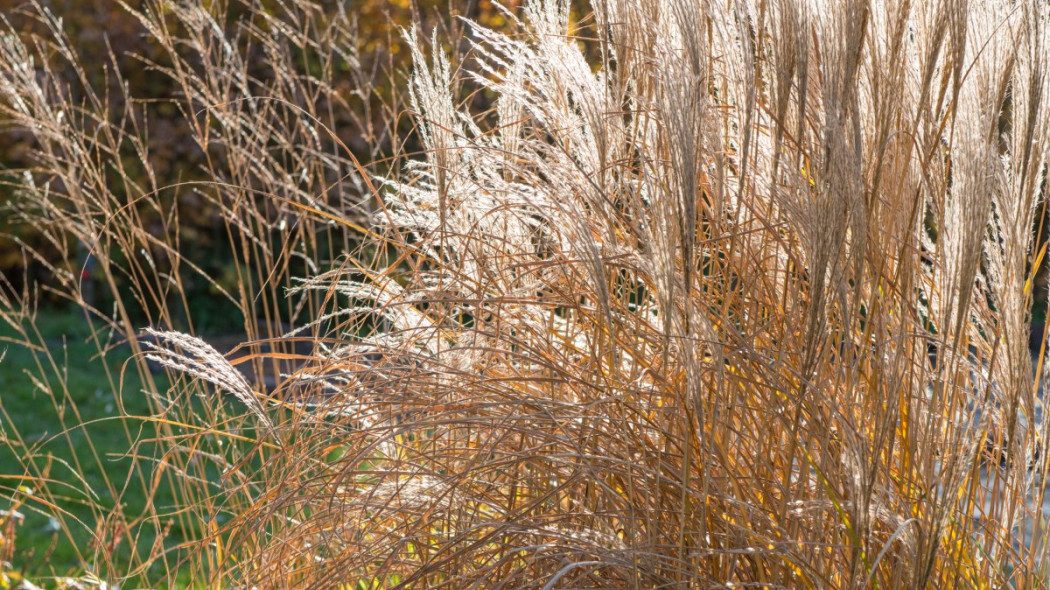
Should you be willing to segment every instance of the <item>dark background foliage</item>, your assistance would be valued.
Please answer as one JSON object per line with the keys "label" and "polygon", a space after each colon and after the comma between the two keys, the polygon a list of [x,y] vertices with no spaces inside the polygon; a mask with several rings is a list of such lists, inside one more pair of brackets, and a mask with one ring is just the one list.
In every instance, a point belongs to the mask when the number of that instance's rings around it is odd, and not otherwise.
{"label": "dark background foliage", "polygon": [[[157,69],[168,66],[168,57],[131,11],[148,7],[149,2],[135,0],[123,5],[115,0],[49,0],[40,5],[58,16],[75,53],[86,57],[81,74],[58,58],[51,65],[67,80],[66,90],[77,103],[79,90],[86,84],[105,97],[113,117],[126,116],[125,96],[132,97],[136,125],[145,130],[149,159],[145,166],[129,149],[122,166],[140,177],[143,186],[158,186],[163,200],[178,208],[182,256],[198,265],[212,280],[187,279],[188,295],[197,314],[197,329],[225,330],[236,324],[236,313],[215,289],[235,285],[238,270],[230,249],[237,247],[224,225],[221,212],[197,191],[171,188],[211,177],[202,167],[221,168],[229,155],[219,150],[206,154],[194,138],[187,113],[204,118],[210,105],[188,104],[177,82]],[[424,30],[462,26],[452,15],[459,15],[497,27],[504,24],[504,15],[488,0],[449,4],[439,1],[342,0],[322,2],[328,11],[346,11],[354,22],[356,38],[346,38],[347,48],[360,62],[338,64],[345,75],[335,79],[335,100],[313,105],[316,111],[326,114],[324,125],[334,133],[333,149],[349,148],[360,161],[382,163],[399,147],[410,152],[416,148],[403,101],[394,90],[402,84],[410,57],[395,24],[414,22]],[[40,288],[45,302],[61,306],[61,297],[48,292],[58,269],[82,278],[86,297],[98,297],[94,305],[106,310],[108,290],[92,288],[94,262],[83,244],[49,240],[39,226],[39,219],[28,219],[19,211],[13,190],[18,176],[34,169],[32,133],[0,118],[0,275],[16,290]],[[20,0],[0,0],[0,14],[27,39],[45,28],[34,5]],[[260,47],[244,46],[242,50],[259,96],[267,96],[267,81],[275,78]],[[228,27],[244,26],[244,19],[256,5],[275,13],[284,10],[279,2],[232,2],[223,9]],[[157,236],[167,230],[158,212],[150,210],[144,226]],[[310,56],[301,55],[303,73],[311,73]],[[401,146],[391,145],[391,137],[401,137]],[[79,268],[62,268],[75,260]],[[120,195],[130,201],[142,195]],[[50,188],[62,192],[60,183]],[[464,38],[450,33],[445,38]],[[44,53],[57,54],[54,47]]]}

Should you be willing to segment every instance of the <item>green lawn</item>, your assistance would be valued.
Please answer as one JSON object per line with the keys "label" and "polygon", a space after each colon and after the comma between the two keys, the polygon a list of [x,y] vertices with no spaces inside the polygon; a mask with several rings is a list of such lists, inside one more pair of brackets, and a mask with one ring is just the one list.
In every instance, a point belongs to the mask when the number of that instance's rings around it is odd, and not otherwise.
{"label": "green lawn", "polygon": [[[116,345],[101,359],[91,336],[93,327],[77,312],[51,311],[38,314],[39,342],[49,349],[55,365],[42,352],[11,341],[23,338],[9,325],[0,326],[0,459],[0,511],[16,505],[26,518],[18,529],[13,562],[16,571],[23,568],[28,579],[81,573],[92,568],[92,531],[98,527],[100,517],[119,504],[131,522],[147,508],[147,486],[154,467],[150,461],[133,461],[128,455],[134,440],[148,439],[153,428],[141,419],[121,418],[121,403],[125,416],[151,416],[149,400],[133,367],[120,376],[130,352],[127,345]],[[170,485],[160,485],[152,500],[161,513],[175,504]],[[144,527],[135,545],[139,551],[147,551],[155,538],[150,527]],[[131,563],[132,550],[124,545],[111,552],[116,563]],[[170,546],[181,539],[178,523],[174,521],[166,544]],[[148,442],[137,447],[139,456],[154,454]],[[49,476],[48,490],[41,490],[40,476]],[[163,376],[156,376],[162,391],[167,383]]]}

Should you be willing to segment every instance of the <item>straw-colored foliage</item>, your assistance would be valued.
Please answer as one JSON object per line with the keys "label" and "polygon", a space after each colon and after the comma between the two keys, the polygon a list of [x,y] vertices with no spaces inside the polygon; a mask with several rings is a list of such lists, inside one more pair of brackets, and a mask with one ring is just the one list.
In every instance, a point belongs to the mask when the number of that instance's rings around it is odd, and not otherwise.
{"label": "straw-colored foliage", "polygon": [[[187,336],[163,334],[153,355],[167,367],[234,393],[244,416],[181,410],[183,387],[156,392],[159,410],[189,426],[164,434],[163,456],[216,464],[223,474],[211,486],[182,471],[188,514],[222,510],[231,520],[208,531],[183,566],[214,582],[269,588],[1027,588],[1047,586],[1044,497],[1050,454],[1042,447],[1049,417],[1038,394],[1043,371],[1029,351],[1033,279],[1046,249],[1037,239],[1050,144],[1050,23],[1045,2],[597,0],[582,13],[560,0],[527,0],[498,32],[467,22],[450,59],[445,38],[405,29],[415,65],[405,89],[422,154],[398,153],[403,166],[363,167],[325,133],[311,95],[284,91],[298,84],[323,94],[324,83],[275,72],[266,89],[248,80],[202,5],[158,1],[197,36],[206,68],[190,61],[167,72],[185,79],[204,148],[217,141],[228,150],[199,191],[223,209],[248,269],[234,294],[245,310],[280,309],[313,349],[272,394],[254,393],[216,351]],[[41,163],[24,188],[39,218],[91,245],[102,265],[124,235],[164,250],[179,265],[175,211],[161,238],[136,226],[135,206],[102,198],[120,171],[112,142],[137,145],[132,125],[96,128],[94,102],[61,109],[12,36],[5,39],[0,82],[6,111],[37,131]],[[129,256],[140,298],[178,291],[178,277]],[[318,255],[319,236],[336,243],[333,259],[311,258],[306,276],[290,276],[285,260]],[[326,55],[343,39],[305,29],[301,42]],[[135,186],[125,191],[150,204],[158,187]],[[216,445],[216,432],[253,439],[251,444]],[[133,335],[118,306],[112,325]],[[159,10],[142,16],[157,25],[169,17]]]}

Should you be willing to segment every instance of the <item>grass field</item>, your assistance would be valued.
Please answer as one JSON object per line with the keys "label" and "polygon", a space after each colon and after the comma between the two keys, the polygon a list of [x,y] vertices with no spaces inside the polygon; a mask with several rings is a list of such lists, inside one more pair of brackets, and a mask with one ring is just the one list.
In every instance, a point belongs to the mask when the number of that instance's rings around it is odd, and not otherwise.
{"label": "grass field", "polygon": [[[31,579],[82,571],[91,564],[85,563],[99,515],[120,503],[127,515],[142,514],[148,503],[129,453],[143,423],[133,418],[120,418],[120,405],[127,416],[148,416],[152,412],[135,371],[121,372],[129,353],[127,346],[114,346],[105,358],[100,358],[92,338],[92,326],[77,312],[47,310],[39,313],[35,338],[47,345],[55,363],[48,356],[25,345],[16,329],[9,325],[0,330],[2,360],[0,364],[0,437],[0,487],[25,503],[17,509],[26,517],[18,530],[13,564]],[[54,518],[56,509],[43,504],[49,500],[23,487],[19,477],[45,475],[58,484],[56,508],[69,513],[67,518]],[[171,488],[159,485],[153,501],[160,512],[173,504]],[[182,535],[174,525],[168,540],[173,545]],[[151,443],[141,443],[138,454],[148,454]],[[143,536],[138,551],[148,550],[148,540]],[[129,552],[114,551],[118,561]],[[14,493],[21,485],[23,493]]]}

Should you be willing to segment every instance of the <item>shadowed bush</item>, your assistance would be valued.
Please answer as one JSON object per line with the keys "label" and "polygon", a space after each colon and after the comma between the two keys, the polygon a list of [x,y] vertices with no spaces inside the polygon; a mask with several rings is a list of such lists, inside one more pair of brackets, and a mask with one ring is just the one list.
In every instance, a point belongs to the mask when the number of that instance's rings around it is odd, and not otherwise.
{"label": "shadowed bush", "polygon": [[[1050,463],[1043,449],[1042,348],[1034,366],[1029,348],[1033,279],[1045,255],[1035,215],[1045,196],[1048,151],[1047,8],[1039,3],[780,2],[755,6],[671,0],[600,0],[579,20],[560,0],[533,0],[508,15],[510,33],[466,25],[467,52],[448,59],[436,35],[425,50],[415,29],[404,32],[415,59],[407,94],[424,154],[365,169],[337,146],[295,92],[269,101],[232,66],[186,67],[187,93],[209,108],[201,145],[225,141],[225,162],[200,191],[224,206],[248,268],[231,295],[246,317],[291,318],[290,327],[267,343],[311,342],[309,355],[271,348],[248,356],[257,365],[293,357],[298,363],[271,394],[254,388],[221,353],[190,335],[155,330],[148,358],[187,378],[157,396],[158,458],[180,457],[172,476],[188,516],[206,523],[186,546],[185,563],[194,580],[270,588],[925,588],[1046,587],[1045,484]],[[97,202],[114,172],[75,108],[59,112],[35,75],[20,75],[19,46],[11,40],[0,80],[7,106],[43,139],[39,174],[61,179],[59,197],[31,173],[27,203],[50,203],[59,198],[87,209],[65,229],[93,223],[80,239],[91,244],[161,245],[129,216],[140,206]],[[202,6],[167,7],[207,39],[216,31]],[[159,267],[134,263],[142,292],[171,290]],[[321,190],[337,179],[353,188],[341,199]],[[310,262],[299,278],[284,263],[297,256]],[[227,56],[220,39],[189,45]],[[233,406],[200,388],[207,384],[232,394]],[[205,410],[191,411],[188,392],[206,395]],[[133,338],[131,321],[116,315],[112,325]],[[322,238],[338,258],[317,259]]]}

